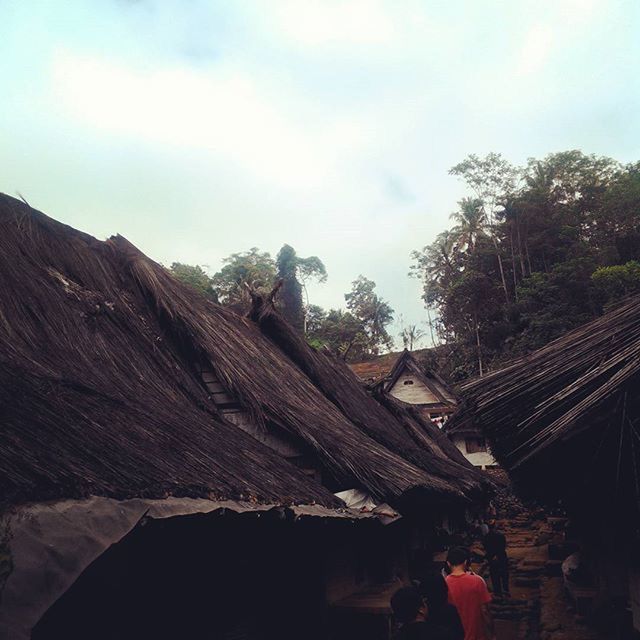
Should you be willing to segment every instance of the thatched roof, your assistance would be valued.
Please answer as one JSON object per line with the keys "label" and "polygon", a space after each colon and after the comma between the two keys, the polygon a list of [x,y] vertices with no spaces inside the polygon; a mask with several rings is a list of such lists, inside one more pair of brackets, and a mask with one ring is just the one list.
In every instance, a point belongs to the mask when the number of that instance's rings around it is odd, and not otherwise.
{"label": "thatched roof", "polygon": [[612,311],[503,369],[467,383],[460,387],[467,407],[454,418],[454,422],[472,421],[481,427],[490,440],[492,451],[500,462],[529,494],[547,498],[562,498],[575,512],[590,513],[593,519],[603,520],[611,528],[614,521],[638,527],[640,523],[640,296],[629,299]]}
{"label": "thatched roof", "polygon": [[[361,381],[369,385],[373,385],[383,381],[388,380],[392,372],[407,351],[406,349],[402,351],[386,353],[360,362],[355,362],[349,363],[349,367]],[[413,358],[422,362],[432,349],[418,349],[411,352]]]}
{"label": "thatched roof", "polygon": [[383,391],[391,391],[401,375],[408,373],[422,382],[425,386],[437,400],[436,403],[453,408],[457,402],[453,392],[439,375],[418,362],[413,353],[405,349],[395,363],[388,376],[382,384]]}
{"label": "thatched roof", "polygon": [[402,457],[429,475],[428,489],[439,491],[446,486],[449,492],[453,487],[465,494],[477,491],[486,480],[464,458],[453,444],[421,413],[405,403],[368,394],[349,367],[326,351],[319,352],[311,348],[282,318],[268,299],[254,296],[251,316],[259,325],[264,334],[280,347],[282,351],[344,415],[361,432],[378,444]]}
{"label": "thatched roof", "polygon": [[124,498],[136,496],[157,497],[172,495],[254,499],[267,502],[339,504],[333,496],[267,448],[217,416],[205,392],[185,361],[186,350],[166,332],[160,311],[161,298],[154,300],[136,282],[134,273],[147,269],[150,276],[161,268],[136,261],[123,238],[103,243],[35,212],[17,201],[4,196],[0,197],[0,411],[2,427],[0,493],[5,504],[86,496],[92,494]]}
{"label": "thatched roof", "polygon": [[205,362],[260,426],[275,425],[300,440],[319,460],[325,472],[344,488],[361,487],[380,499],[393,500],[414,487],[442,497],[461,497],[480,486],[472,473],[444,453],[421,448],[397,420],[364,394],[353,376],[341,365],[310,349],[304,342],[282,344],[271,330],[267,315],[286,327],[274,313],[264,313],[258,324],[208,301],[178,281],[119,235],[104,242],[54,221],[13,198],[0,195],[0,407],[4,438],[0,448],[0,492],[8,503],[102,495],[116,498],[178,496],[248,499],[271,503],[318,503],[333,507],[339,504],[332,494],[258,441],[225,420],[212,403],[195,367]]}

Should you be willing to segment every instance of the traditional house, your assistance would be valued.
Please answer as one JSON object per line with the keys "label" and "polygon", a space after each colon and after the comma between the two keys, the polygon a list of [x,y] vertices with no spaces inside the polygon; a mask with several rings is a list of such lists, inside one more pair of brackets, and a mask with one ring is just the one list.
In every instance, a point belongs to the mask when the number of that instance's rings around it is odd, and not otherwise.
{"label": "traditional house", "polygon": [[366,385],[382,393],[387,394],[405,403],[419,408],[425,417],[437,423],[443,423],[456,409],[456,400],[454,395],[443,380],[434,372],[429,370],[418,362],[412,353],[406,349],[397,357],[393,360],[390,353],[375,360],[367,362],[352,364],[351,368]]}
{"label": "traditional house", "polygon": [[488,447],[484,436],[478,428],[468,421],[463,425],[458,423],[454,429],[449,427],[447,420],[457,407],[457,401],[454,393],[438,375],[416,359],[412,352],[405,350],[398,356],[392,359],[392,354],[388,354],[372,361],[352,364],[351,368],[368,387],[378,396],[389,395],[403,403],[417,408],[423,416],[442,428],[463,455],[473,466],[484,470],[497,468],[498,466]]}
{"label": "traditional house", "polygon": [[408,539],[424,544],[442,512],[454,515],[484,493],[484,481],[434,426],[409,407],[373,401],[344,364],[310,348],[280,317],[270,296],[254,295],[251,318],[243,318],[209,301],[182,284],[120,236],[101,241],[55,221],[12,198],[0,195],[0,475],[0,638],[74,638],[203,637],[225,638],[292,637],[326,638],[333,615],[358,607],[358,600],[344,601],[366,587],[408,579]]}
{"label": "traditional house", "polygon": [[465,457],[473,466],[483,470],[492,471],[500,468],[493,455],[484,433],[477,424],[470,420],[457,420],[455,421],[448,421],[443,425],[443,430]]}
{"label": "traditional house", "polygon": [[588,556],[596,597],[593,609],[626,599],[633,609],[635,628],[640,631],[640,299],[636,296],[627,300],[601,317],[503,369],[462,385],[464,408],[451,424],[472,422],[486,435],[497,458],[522,493],[553,505],[560,503],[572,519],[572,530],[578,532],[584,554]]}

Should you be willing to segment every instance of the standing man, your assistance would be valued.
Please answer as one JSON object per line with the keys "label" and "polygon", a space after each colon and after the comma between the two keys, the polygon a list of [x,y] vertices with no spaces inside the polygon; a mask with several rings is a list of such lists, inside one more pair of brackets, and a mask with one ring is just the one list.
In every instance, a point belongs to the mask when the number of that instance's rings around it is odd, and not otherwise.
{"label": "standing man", "polygon": [[495,640],[493,620],[489,608],[491,598],[485,582],[480,576],[468,572],[468,552],[465,548],[456,547],[449,549],[447,563],[451,572],[446,579],[449,590],[449,601],[457,608],[464,630],[464,640]]}
{"label": "standing man", "polygon": [[507,544],[505,535],[496,529],[496,524],[495,520],[489,520],[489,531],[483,540],[483,544],[488,562],[493,590],[496,597],[501,598],[503,594],[510,598],[509,587],[509,570],[508,559],[506,551]]}

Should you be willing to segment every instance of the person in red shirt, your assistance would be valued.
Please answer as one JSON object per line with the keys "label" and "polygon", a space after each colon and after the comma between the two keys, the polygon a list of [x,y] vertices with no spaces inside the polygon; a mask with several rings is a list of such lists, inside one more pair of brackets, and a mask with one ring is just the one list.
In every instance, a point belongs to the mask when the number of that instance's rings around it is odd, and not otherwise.
{"label": "person in red shirt", "polygon": [[449,550],[447,562],[451,572],[446,579],[449,592],[449,602],[457,608],[465,632],[464,640],[495,640],[493,621],[489,608],[491,597],[484,580],[478,575],[468,572],[468,563],[469,553],[465,548],[455,547]]}

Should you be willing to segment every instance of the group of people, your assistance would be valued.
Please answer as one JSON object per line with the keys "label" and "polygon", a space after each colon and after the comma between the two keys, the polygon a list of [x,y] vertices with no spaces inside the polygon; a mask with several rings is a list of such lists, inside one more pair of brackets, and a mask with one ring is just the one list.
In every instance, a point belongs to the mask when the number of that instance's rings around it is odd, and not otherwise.
{"label": "group of people", "polygon": [[[470,570],[470,553],[465,547],[452,547],[447,556],[448,575],[436,573],[425,576],[418,585],[399,589],[390,600],[395,619],[401,624],[398,640],[495,640],[493,621],[489,607],[492,597],[483,578]],[[483,537],[483,542],[495,597],[509,596],[508,575],[508,565],[505,535],[495,529],[495,522],[491,521]]]}

